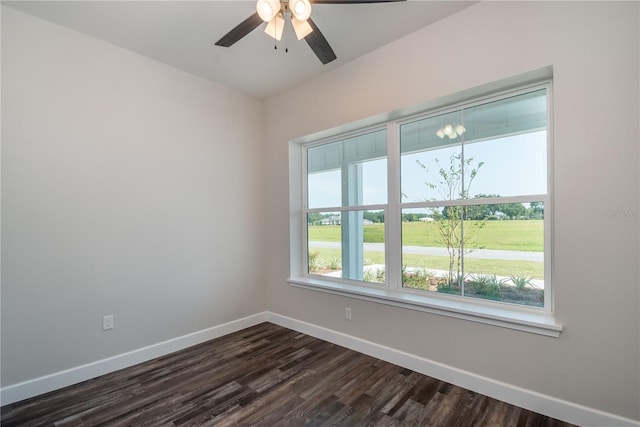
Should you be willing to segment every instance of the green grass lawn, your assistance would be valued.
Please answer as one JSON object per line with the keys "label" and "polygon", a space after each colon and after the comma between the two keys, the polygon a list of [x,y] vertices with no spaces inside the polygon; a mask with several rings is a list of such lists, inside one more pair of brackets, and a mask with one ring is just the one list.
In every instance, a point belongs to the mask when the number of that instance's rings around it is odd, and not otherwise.
{"label": "green grass lawn", "polygon": [[[477,248],[492,249],[542,252],[544,248],[544,232],[542,220],[505,220],[501,221],[487,221],[481,229],[474,228],[474,221],[467,221],[466,226],[467,233],[471,230],[473,247]],[[408,246],[425,246],[436,247],[443,246],[442,241],[439,235],[437,223],[413,222],[402,222],[402,244]],[[340,226],[308,226],[309,241],[317,241],[340,242]],[[364,225],[364,243],[384,243],[384,224]]]}
{"label": "green grass lawn", "polygon": [[[472,233],[472,247],[488,249],[526,251],[544,251],[544,233],[542,220],[505,220],[503,221],[487,221],[483,227],[479,229],[470,220],[467,224],[466,233]],[[544,279],[544,264],[540,262],[491,259],[465,258],[465,273],[505,276],[517,275],[522,276],[531,276],[537,279]],[[402,222],[402,244],[406,246],[420,246],[443,247],[436,222]],[[448,270],[448,256],[436,256],[405,254],[402,261],[403,265],[413,267],[437,270]],[[340,242],[340,226],[309,226],[309,241]],[[364,226],[364,243],[384,243],[384,223]],[[312,249],[313,252],[318,252],[318,258],[321,263],[333,259],[340,259],[340,249]],[[384,264],[384,252],[365,251],[366,264]]]}
{"label": "green grass lawn", "polygon": [[[544,264],[540,262],[526,261],[519,261],[492,259],[483,259],[465,258],[465,273],[503,276],[508,277],[512,275],[525,276],[531,276],[535,279],[544,279]],[[403,265],[417,268],[421,268],[437,270],[448,270],[449,257],[405,254],[402,261]],[[341,253],[340,249],[319,249],[311,248],[311,252],[317,255],[320,264],[327,264],[330,260],[340,259]],[[365,259],[365,264],[385,264],[384,252],[365,251],[364,255]]]}

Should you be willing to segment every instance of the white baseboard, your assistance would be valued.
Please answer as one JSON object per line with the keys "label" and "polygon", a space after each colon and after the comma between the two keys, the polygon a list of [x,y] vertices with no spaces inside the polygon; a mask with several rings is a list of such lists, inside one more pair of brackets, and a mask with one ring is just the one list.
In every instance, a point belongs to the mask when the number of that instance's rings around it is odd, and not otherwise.
{"label": "white baseboard", "polygon": [[478,375],[388,347],[312,324],[274,313],[268,311],[267,320],[272,323],[363,353],[429,376],[547,416],[584,427],[640,427],[640,422],[573,403]]}
{"label": "white baseboard", "polygon": [[267,313],[263,312],[229,322],[162,342],[104,359],[16,384],[5,387],[0,390],[0,400],[2,406],[52,391],[128,367],[213,339],[262,323],[267,321]]}
{"label": "white baseboard", "polygon": [[529,410],[584,427],[640,427],[640,422],[573,403],[504,383],[356,337],[271,312],[263,312],[122,354],[2,388],[0,392],[1,406],[42,394],[140,363],[253,326],[266,321],[340,345],[438,379]]}

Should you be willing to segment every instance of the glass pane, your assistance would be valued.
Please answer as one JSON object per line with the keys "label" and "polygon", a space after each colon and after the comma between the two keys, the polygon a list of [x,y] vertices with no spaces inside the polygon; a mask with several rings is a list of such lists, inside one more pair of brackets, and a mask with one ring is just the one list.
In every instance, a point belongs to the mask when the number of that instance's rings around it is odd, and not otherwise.
{"label": "glass pane", "polygon": [[504,196],[509,196],[539,194],[546,194],[547,190],[546,152],[547,140],[546,130],[537,132],[525,134],[475,143],[465,144],[465,161],[471,161],[473,165],[480,165],[477,169],[469,197]]}
{"label": "glass pane", "polygon": [[387,154],[386,129],[374,132],[350,138],[340,141],[315,147],[309,148],[307,154],[307,184],[308,208],[323,208],[379,204],[387,204]]}
{"label": "glass pane", "polygon": [[463,262],[464,274],[464,296],[540,307],[544,306],[544,202],[531,203],[518,203],[471,206],[465,208],[464,213],[465,219],[463,224],[464,246]]}
{"label": "glass pane", "polygon": [[317,274],[336,277],[342,277],[341,270],[342,254],[341,235],[341,212],[329,212],[327,213],[308,213],[307,218],[308,254],[308,272],[311,274]]}
{"label": "glass pane", "polygon": [[375,283],[385,283],[385,244],[384,211],[360,211],[317,213],[309,214],[307,218],[308,244],[308,273]]}
{"label": "glass pane", "polygon": [[362,190],[362,204],[365,205],[387,204],[387,161],[385,157],[384,159],[373,160],[364,162],[361,164],[362,170],[362,182],[365,184]]}
{"label": "glass pane", "polygon": [[438,208],[402,209],[402,275],[403,287],[452,294],[461,294],[462,259],[461,246],[462,231],[461,208],[457,207],[436,207]]}
{"label": "glass pane", "polygon": [[308,174],[307,182],[308,188],[308,202],[310,208],[321,207],[337,207],[341,205],[341,184],[340,169],[317,172]]}
{"label": "glass pane", "polygon": [[461,112],[455,112],[402,125],[400,129],[401,157],[401,182],[402,202],[417,202],[433,200],[452,200],[459,199],[464,191],[462,171],[462,148],[461,143],[464,132]]}
{"label": "glass pane", "polygon": [[469,169],[475,168],[477,173],[467,172],[467,176],[474,178],[469,184],[469,197],[530,195],[535,194],[545,194],[547,190],[547,167],[546,96],[545,89],[470,108],[464,110],[464,157]]}
{"label": "glass pane", "polygon": [[[365,282],[378,283],[386,283],[385,252],[385,232],[384,211],[379,210],[377,211],[362,211],[363,234],[362,236],[364,256],[363,254],[362,278]],[[356,279],[356,277],[349,277]]]}

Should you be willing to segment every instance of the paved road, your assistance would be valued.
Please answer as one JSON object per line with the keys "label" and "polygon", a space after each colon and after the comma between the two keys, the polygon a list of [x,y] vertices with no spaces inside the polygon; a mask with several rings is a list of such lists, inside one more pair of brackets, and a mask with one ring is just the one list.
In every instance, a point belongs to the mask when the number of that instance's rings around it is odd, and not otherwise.
{"label": "paved road", "polygon": [[[472,249],[465,253],[465,257],[485,259],[518,260],[540,262],[544,261],[544,252],[532,252],[504,250]],[[409,254],[444,256],[448,256],[446,248],[439,247],[403,246],[403,252]],[[340,242],[330,242],[310,241],[309,246],[315,248],[325,248],[340,249]],[[371,251],[384,252],[384,244],[380,243],[365,243],[364,246],[365,251]]]}

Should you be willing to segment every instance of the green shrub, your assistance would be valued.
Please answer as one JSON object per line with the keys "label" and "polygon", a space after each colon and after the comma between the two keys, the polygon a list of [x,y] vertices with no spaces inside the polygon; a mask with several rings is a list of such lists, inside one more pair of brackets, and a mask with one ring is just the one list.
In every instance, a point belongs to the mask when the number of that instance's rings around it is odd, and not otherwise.
{"label": "green shrub", "polygon": [[314,272],[319,270],[322,269],[322,264],[321,260],[319,256],[319,251],[313,251],[308,254],[308,264],[309,272]]}
{"label": "green shrub", "polygon": [[463,278],[463,276],[456,275],[452,275],[444,279],[437,284],[437,292],[444,293],[460,295],[461,293]]}
{"label": "green shrub", "polygon": [[385,270],[383,269],[377,268],[375,269],[368,269],[364,271],[363,276],[363,280],[367,282],[385,283]]}
{"label": "green shrub", "polygon": [[531,280],[534,278],[531,276],[510,275],[510,279],[511,281],[514,285],[517,290],[521,290],[525,289],[526,286],[530,286],[533,287]]}
{"label": "green shrub", "polygon": [[328,261],[327,265],[330,270],[340,270],[341,268],[341,260],[337,257],[333,257]]}
{"label": "green shrub", "polygon": [[416,289],[422,289],[427,290],[429,286],[429,279],[433,278],[433,274],[431,271],[424,269],[417,269],[409,273],[406,270],[406,266],[403,266],[402,271],[402,282],[403,286]]}
{"label": "green shrub", "polygon": [[500,293],[501,288],[505,283],[505,279],[499,279],[495,276],[477,275],[467,282],[466,284],[474,294],[492,299],[500,299],[501,294]]}

